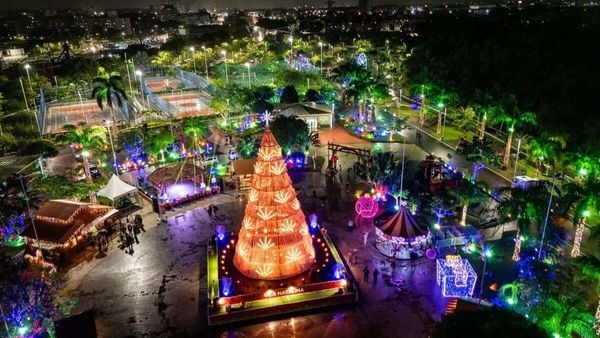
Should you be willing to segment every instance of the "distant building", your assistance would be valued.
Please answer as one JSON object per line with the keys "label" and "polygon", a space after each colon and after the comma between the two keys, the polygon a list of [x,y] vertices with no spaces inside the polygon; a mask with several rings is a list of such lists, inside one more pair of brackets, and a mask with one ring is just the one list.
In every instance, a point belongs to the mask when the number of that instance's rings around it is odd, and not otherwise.
{"label": "distant building", "polygon": [[291,116],[296,116],[306,122],[309,127],[309,130],[315,130],[322,127],[327,126],[332,129],[333,125],[333,115],[331,111],[331,107],[327,105],[312,103],[309,102],[305,103],[281,104],[276,107],[274,112],[278,115]]}
{"label": "distant building", "polygon": [[102,30],[106,32],[110,30],[115,30],[126,35],[132,34],[132,31],[130,19],[126,17],[94,17],[83,19],[83,23],[85,27],[88,31],[93,31]]}
{"label": "distant building", "polygon": [[0,50],[0,61],[5,64],[21,62],[27,58],[27,54],[25,52],[23,48],[12,48],[14,49],[10,49]]}

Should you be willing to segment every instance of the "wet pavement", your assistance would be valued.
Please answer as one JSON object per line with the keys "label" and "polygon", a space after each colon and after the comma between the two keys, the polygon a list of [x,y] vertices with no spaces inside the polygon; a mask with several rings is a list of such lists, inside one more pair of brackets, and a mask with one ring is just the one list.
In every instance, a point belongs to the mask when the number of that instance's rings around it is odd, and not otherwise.
{"label": "wet pavement", "polygon": [[[360,302],[354,306],[329,309],[253,323],[247,323],[218,328],[208,328],[206,318],[206,245],[217,224],[223,224],[228,231],[238,231],[244,210],[245,201],[227,193],[169,212],[167,224],[156,224],[156,217],[147,204],[143,212],[147,231],[139,236],[140,244],[134,245],[134,253],[130,255],[116,248],[114,243],[106,255],[83,262],[70,270],[64,292],[78,297],[80,305],[96,308],[96,323],[100,337],[342,337],[386,337],[413,338],[426,337],[445,310],[447,304],[435,281],[435,261],[422,257],[413,268],[409,262],[400,262],[392,272],[385,257],[376,251],[372,232],[365,246],[363,239],[363,229],[348,231],[346,227],[347,221],[353,218],[353,191],[341,190],[341,212],[329,212],[322,205],[325,198],[324,176],[319,173],[293,174],[300,183],[296,185],[298,196],[307,215],[314,212],[322,216],[321,223],[328,231],[347,262],[352,252],[357,252],[357,262],[350,267],[359,285]],[[407,144],[408,168],[417,164],[426,153],[417,146]],[[377,284],[363,282],[361,275],[365,265],[372,271],[376,267],[382,272]],[[219,207],[220,221],[211,220],[204,209],[211,202]],[[356,160],[351,155],[340,155],[339,163],[345,171]],[[375,144],[374,148],[385,147],[399,154],[402,144]],[[392,279],[399,281],[400,286],[388,285],[383,280],[384,275],[392,275]],[[321,147],[317,153],[326,156],[326,147]],[[312,198],[313,189],[321,198]],[[342,188],[348,178],[343,175]]]}

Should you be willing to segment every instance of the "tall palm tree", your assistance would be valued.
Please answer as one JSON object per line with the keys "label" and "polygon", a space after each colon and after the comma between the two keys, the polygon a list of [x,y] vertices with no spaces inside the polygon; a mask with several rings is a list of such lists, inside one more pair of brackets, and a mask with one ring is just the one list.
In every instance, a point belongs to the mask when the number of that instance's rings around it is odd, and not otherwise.
{"label": "tall palm tree", "polygon": [[472,204],[486,201],[489,197],[484,191],[486,184],[480,181],[476,182],[472,182],[468,180],[463,180],[460,186],[456,189],[449,191],[450,195],[462,206],[462,209],[460,225],[465,226],[468,211],[468,207]]}
{"label": "tall palm tree", "polygon": [[564,186],[565,194],[565,200],[571,203],[574,208],[573,212],[574,212],[573,224],[577,224],[571,256],[576,257],[580,255],[580,248],[587,217],[591,216],[592,213],[597,213],[600,209],[600,181],[592,177],[591,177],[579,182],[571,182]]}
{"label": "tall palm tree", "polygon": [[536,176],[539,176],[540,168],[544,166],[544,164],[551,164],[556,162],[557,154],[560,149],[564,149],[566,145],[564,138],[557,136],[550,135],[546,132],[542,132],[539,137],[530,139],[528,143],[529,149],[529,155],[535,159],[536,163]]}
{"label": "tall palm tree", "polygon": [[64,139],[72,144],[76,144],[81,145],[85,176],[88,183],[92,183],[89,164],[89,151],[98,151],[104,148],[107,143],[107,129],[99,126],[87,126],[84,124],[80,124],[79,126],[67,125],[64,128],[66,132],[63,137]]}
{"label": "tall palm tree", "polygon": [[121,77],[118,73],[114,73],[100,75],[93,79],[95,86],[92,91],[92,95],[96,100],[99,108],[102,110],[105,103],[110,108],[114,131],[116,131],[116,125],[117,121],[114,108],[115,104],[121,107],[127,99],[126,93],[123,88],[123,82]]}
{"label": "tall palm tree", "polygon": [[534,226],[540,224],[543,215],[545,215],[546,201],[544,197],[547,196],[547,190],[545,186],[541,185],[536,187],[531,187],[527,189],[513,188],[501,188],[499,191],[501,197],[498,205],[498,209],[500,221],[504,222],[514,220],[517,224],[517,232],[515,242],[515,246],[512,257],[516,261],[520,260],[520,254],[522,238],[529,234]]}
{"label": "tall palm tree", "polygon": [[500,122],[506,125],[508,129],[508,134],[505,151],[503,159],[503,164],[507,167],[510,163],[510,156],[512,144],[513,136],[517,129],[521,129],[527,126],[535,126],[537,123],[537,119],[535,114],[530,112],[520,112],[515,106],[515,104],[512,99],[510,105],[512,106],[511,111],[513,112],[508,112],[505,110],[499,111],[495,118],[497,122]]}
{"label": "tall palm tree", "polygon": [[[576,277],[576,280],[582,280],[584,279],[589,280],[596,284],[596,294],[600,295],[600,261],[597,257],[590,256],[577,257],[573,264],[580,269],[578,269],[579,273]],[[597,336],[600,336],[600,297],[599,298],[595,314],[595,318],[594,329]]]}

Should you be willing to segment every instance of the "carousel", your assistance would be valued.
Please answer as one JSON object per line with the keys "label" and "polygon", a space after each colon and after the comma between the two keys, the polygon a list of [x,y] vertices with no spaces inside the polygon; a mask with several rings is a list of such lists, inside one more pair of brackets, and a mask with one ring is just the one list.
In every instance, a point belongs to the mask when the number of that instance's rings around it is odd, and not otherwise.
{"label": "carousel", "polygon": [[389,257],[394,257],[398,259],[409,259],[423,256],[430,245],[432,240],[432,236],[427,226],[417,218],[415,218],[407,208],[404,201],[399,210],[390,217],[386,219],[377,220],[375,225],[376,241],[376,248],[383,254]]}

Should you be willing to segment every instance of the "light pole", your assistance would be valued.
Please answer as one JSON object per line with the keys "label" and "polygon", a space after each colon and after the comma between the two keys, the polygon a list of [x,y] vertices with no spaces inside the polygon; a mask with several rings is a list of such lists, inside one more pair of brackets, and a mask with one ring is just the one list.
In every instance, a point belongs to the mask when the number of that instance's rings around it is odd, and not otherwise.
{"label": "light pole", "polygon": [[128,63],[127,55],[128,54],[124,53],[124,60],[126,68],[128,80],[130,91],[132,93],[133,93],[131,77],[130,76],[129,64]]}
{"label": "light pole", "polygon": [[445,130],[447,114],[447,109],[448,108],[444,107],[443,120],[442,132],[441,139],[443,142],[445,135]]}
{"label": "light pole", "polygon": [[484,281],[486,273],[487,263],[488,258],[492,256],[492,254],[491,250],[490,250],[484,246],[483,245],[483,250],[481,254],[481,257],[483,261],[482,275],[481,278],[479,294],[479,299],[478,306],[480,306],[483,298],[483,291]]}
{"label": "light pole", "polygon": [[142,96],[142,100],[144,95],[143,92],[143,82],[142,80],[143,72],[139,69],[135,71],[135,75],[139,77],[140,89],[140,95]]}
{"label": "light pole", "polygon": [[[444,107],[444,104],[441,102],[440,101],[437,105],[438,109],[438,118],[436,132],[437,134],[441,134],[442,124],[442,111]],[[442,138],[443,140],[443,137]]]}
{"label": "light pole", "polygon": [[320,41],[318,44],[320,48],[320,73],[322,76],[323,72],[323,43]]}
{"label": "light pole", "polygon": [[108,130],[109,139],[111,146],[113,161],[113,167],[115,171],[115,174],[119,175],[118,174],[116,158],[116,155],[114,147],[112,135],[110,125],[110,121],[108,120],[104,120],[105,123]]}
{"label": "light pole", "polygon": [[245,65],[247,67],[248,77],[248,84],[250,88],[251,86],[251,79],[250,66],[251,66],[249,62],[246,62]]}
{"label": "light pole", "polygon": [[25,68],[28,81],[28,83],[30,90],[32,93],[33,97],[32,101],[34,105],[34,109],[37,110],[37,105],[35,101],[35,94],[32,87],[32,83],[31,81],[29,69],[32,67],[28,64],[25,64],[24,67]]}
{"label": "light pole", "polygon": [[207,55],[206,48],[203,44],[202,48],[204,56],[205,70],[207,82],[209,79],[208,66],[207,59]]}
{"label": "light pole", "polygon": [[518,141],[516,157],[514,169],[513,176],[513,180],[515,176],[516,177],[520,152],[521,142],[522,144],[522,138],[519,138]]}
{"label": "light pole", "polygon": [[194,70],[194,74],[197,74],[196,64],[195,57],[195,46],[194,48],[193,46],[189,48],[190,52],[192,53],[192,57]]}
{"label": "light pole", "polygon": [[290,43],[290,54],[289,63],[290,67],[292,67],[293,55],[293,37],[290,33],[290,38],[289,36],[288,40]]}
{"label": "light pole", "polygon": [[545,238],[545,234],[549,217],[549,215],[553,198],[553,193],[556,179],[560,177],[560,174],[556,174],[553,176],[552,183],[549,198],[546,215],[545,216],[544,224],[543,228],[542,235],[540,242],[540,246],[538,250],[538,260],[540,260],[542,256],[543,247],[543,243]]}
{"label": "light pole", "polygon": [[224,58],[225,72],[226,79],[226,83],[229,84],[228,74],[227,63],[227,52],[226,50],[222,50],[221,53],[222,54]]}

